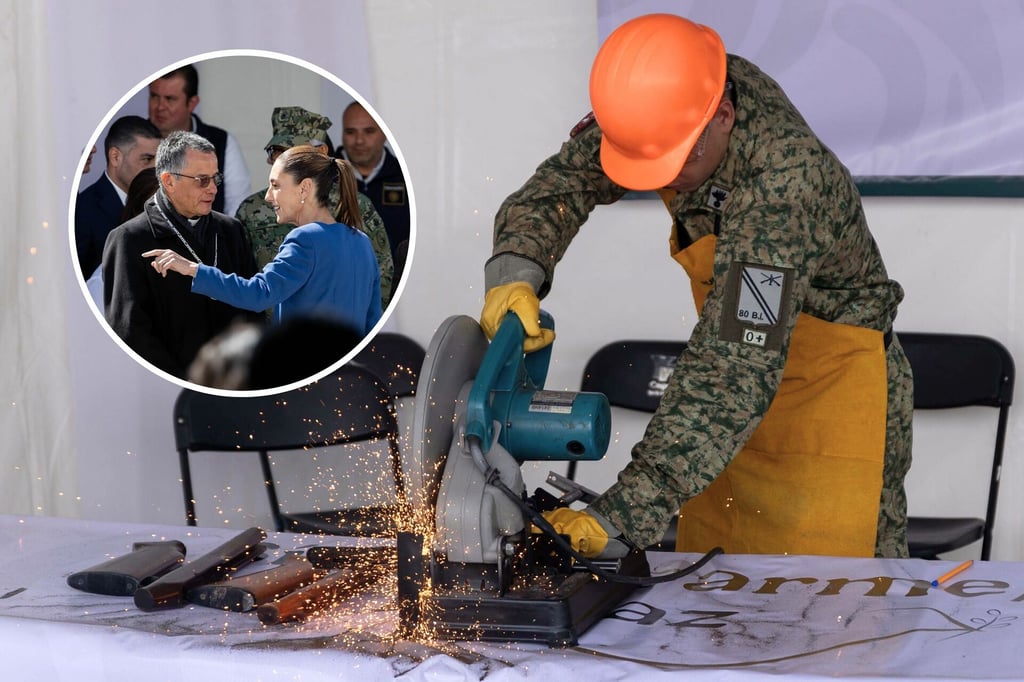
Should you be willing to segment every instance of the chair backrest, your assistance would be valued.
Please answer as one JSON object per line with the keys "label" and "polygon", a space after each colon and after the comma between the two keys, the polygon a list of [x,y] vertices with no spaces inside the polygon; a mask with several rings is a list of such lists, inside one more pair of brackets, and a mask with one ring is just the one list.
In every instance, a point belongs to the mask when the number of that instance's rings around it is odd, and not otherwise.
{"label": "chair backrest", "polygon": [[179,394],[174,407],[174,428],[177,447],[193,450],[232,451],[280,450],[329,445],[386,436],[391,426],[388,422],[390,393],[373,372],[361,367],[346,365],[331,375],[309,385],[280,394],[258,397],[230,397],[209,394],[186,389]]}
{"label": "chair backrest", "polygon": [[1009,408],[1012,403],[1015,375],[1014,359],[1004,345],[992,338],[976,335],[912,332],[899,332],[898,337],[912,367],[914,379],[914,409],[930,410],[977,406],[987,406],[999,409],[995,432],[982,547],[982,558],[987,559],[990,553],[998,496]]}
{"label": "chair backrest", "polygon": [[914,371],[914,405],[916,409],[940,409],[975,405],[997,407],[1009,406],[1012,402],[1015,373],[1014,361],[1008,350],[999,342],[992,338],[974,335],[908,332],[899,332],[898,337]]}
{"label": "chair backrest", "polygon": [[[174,432],[181,468],[187,523],[195,525],[195,510],[189,453],[200,451],[239,452],[259,452],[265,464],[268,452],[292,450],[299,451],[380,439],[393,439],[397,445],[398,431],[391,395],[382,381],[368,369],[350,364],[309,385],[280,394],[258,397],[230,397],[207,394],[186,389],[179,394],[174,407]],[[275,522],[279,521],[280,513],[272,478],[267,470],[265,477]]]}
{"label": "chair backrest", "polygon": [[611,405],[651,413],[656,411],[665,387],[679,356],[688,345],[685,341],[624,340],[611,343],[596,351],[586,363],[580,390],[600,392],[607,396]]}
{"label": "chair backrest", "polygon": [[[612,407],[613,445],[603,459],[599,467],[585,466],[580,482],[595,489],[604,489],[614,481],[614,474],[629,461],[630,447],[640,439],[652,413],[656,411],[677,359],[686,347],[686,341],[623,340],[610,343],[597,350],[586,363],[580,387],[582,391],[604,393]],[[566,472],[567,478],[577,480],[577,462],[569,462]]]}
{"label": "chair backrest", "polygon": [[380,332],[351,362],[372,371],[386,383],[390,392],[395,399],[414,395],[418,381],[420,370],[425,358],[425,350],[417,341],[403,334],[392,332]]}

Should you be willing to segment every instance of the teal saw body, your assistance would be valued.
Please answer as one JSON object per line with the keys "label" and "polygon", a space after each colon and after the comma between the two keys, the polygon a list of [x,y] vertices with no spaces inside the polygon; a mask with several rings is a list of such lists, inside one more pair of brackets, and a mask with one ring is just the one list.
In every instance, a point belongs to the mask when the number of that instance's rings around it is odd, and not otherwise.
{"label": "teal saw body", "polygon": [[[527,461],[599,460],[610,441],[610,407],[604,394],[546,390],[544,386],[552,347],[523,354],[524,330],[515,314],[509,314],[490,343],[475,319],[461,315],[449,317],[438,328],[428,348],[418,383],[413,420],[411,467],[406,473],[413,504],[435,522],[431,533],[414,530],[398,533],[399,611],[403,630],[410,633],[422,625],[438,638],[502,641],[541,641],[558,647],[574,644],[580,634],[636,588],[606,581],[574,567],[572,559],[555,550],[549,538],[532,531],[529,515],[538,513],[540,492],[527,496],[520,466]],[[622,565],[608,568],[633,575],[650,573],[643,552],[636,552]],[[553,329],[551,317],[541,312],[541,325]]]}

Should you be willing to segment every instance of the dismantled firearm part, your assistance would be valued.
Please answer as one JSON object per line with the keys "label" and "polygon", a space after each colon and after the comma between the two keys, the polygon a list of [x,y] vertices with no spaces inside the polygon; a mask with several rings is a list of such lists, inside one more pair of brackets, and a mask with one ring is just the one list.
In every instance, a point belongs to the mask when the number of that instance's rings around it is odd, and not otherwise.
{"label": "dismantled firearm part", "polygon": [[357,548],[353,547],[314,547],[307,551],[307,557],[315,567],[334,569],[331,573],[308,585],[258,607],[257,614],[262,624],[269,625],[304,620],[346,599],[367,589],[385,577],[395,573],[395,549],[388,547]]}
{"label": "dismantled firearm part", "polygon": [[317,569],[329,570],[348,567],[372,566],[384,563],[393,563],[396,559],[396,551],[394,547],[386,546],[358,547],[354,546],[315,546],[307,549],[306,558]]}
{"label": "dismantled firearm part", "polygon": [[266,536],[265,532],[257,527],[252,527],[240,533],[206,554],[194,560],[187,562],[167,573],[151,583],[138,589],[134,594],[134,600],[137,607],[146,611],[183,605],[185,592],[196,585],[222,580],[234,570],[252,561],[261,555],[264,549],[261,542]]}
{"label": "dismantled firearm part", "polygon": [[263,571],[210,583],[200,584],[190,588],[185,593],[185,599],[193,604],[238,612],[246,612],[251,611],[260,605],[274,600],[313,582],[319,576],[314,566],[306,558],[293,554],[287,554],[279,565]]}
{"label": "dismantled firearm part", "polygon": [[92,593],[116,596],[132,596],[139,588],[149,584],[164,574],[183,563],[186,552],[185,545],[176,539],[169,541],[143,542],[134,543],[131,552],[103,562],[84,570],[73,573],[67,578],[67,584],[73,588]]}

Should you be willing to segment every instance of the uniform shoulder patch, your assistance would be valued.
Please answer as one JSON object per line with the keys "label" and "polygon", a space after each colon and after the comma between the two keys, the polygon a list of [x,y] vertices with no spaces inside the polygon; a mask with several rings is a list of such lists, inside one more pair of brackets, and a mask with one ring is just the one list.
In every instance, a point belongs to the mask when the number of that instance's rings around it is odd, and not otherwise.
{"label": "uniform shoulder patch", "polygon": [[569,134],[570,138],[574,138],[580,133],[591,125],[596,121],[596,118],[593,111],[591,111],[578,122],[571,130]]}
{"label": "uniform shoulder patch", "polygon": [[794,269],[761,264],[733,262],[727,279],[720,333],[721,339],[762,347],[769,350],[779,350],[789,324],[789,304],[795,273]]}

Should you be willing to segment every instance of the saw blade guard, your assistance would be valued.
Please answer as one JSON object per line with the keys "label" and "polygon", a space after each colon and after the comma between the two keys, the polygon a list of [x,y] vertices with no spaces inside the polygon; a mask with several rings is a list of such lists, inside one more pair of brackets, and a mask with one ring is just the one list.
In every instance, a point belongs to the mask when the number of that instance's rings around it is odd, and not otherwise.
{"label": "saw blade guard", "polygon": [[[466,437],[477,441],[485,453],[495,441],[495,424],[499,425],[496,441],[518,461],[600,460],[604,455],[610,442],[611,418],[609,402],[604,394],[543,390],[550,359],[551,346],[528,354],[523,353],[524,329],[516,314],[508,313],[485,353],[467,402]],[[553,318],[541,310],[541,327],[554,329]]]}
{"label": "saw blade guard", "polygon": [[[510,490],[519,496],[525,492],[525,486],[519,463],[498,444],[493,442],[484,453],[465,438],[464,416],[456,422],[453,441],[449,449],[442,479],[436,513],[435,547],[448,561],[481,564],[497,564],[502,558],[502,539],[523,533],[525,524],[522,513],[508,497],[492,485],[495,476]],[[471,387],[467,384],[462,399]]]}

